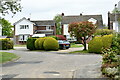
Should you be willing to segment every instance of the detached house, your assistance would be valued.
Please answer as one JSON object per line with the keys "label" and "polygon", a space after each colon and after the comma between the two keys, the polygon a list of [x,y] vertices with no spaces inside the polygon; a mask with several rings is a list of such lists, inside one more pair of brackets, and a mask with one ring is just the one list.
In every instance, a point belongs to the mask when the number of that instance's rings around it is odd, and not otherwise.
{"label": "detached house", "polygon": [[25,17],[23,18],[18,21],[14,23],[14,39],[16,44],[23,44],[27,41],[28,37],[32,37],[33,34],[45,34],[45,36],[51,35],[55,35],[56,31],[55,33],[55,22],[52,20],[37,21],[31,21],[30,19],[26,19]]}
{"label": "detached house", "polygon": [[[28,37],[30,37],[34,35],[35,34],[45,34],[45,36],[54,35],[56,35],[56,30],[55,21],[53,20],[38,20],[34,21],[29,19],[23,18],[18,21],[14,23],[14,36],[15,40],[14,38],[16,44],[22,44],[26,42]],[[87,21],[91,21],[92,22],[98,26],[98,28],[103,28],[103,26],[102,15],[81,15],[83,14],[78,15],[68,16],[64,16],[64,13],[62,13],[62,19],[61,24],[62,30],[62,34],[70,37],[70,34],[68,32],[68,25],[73,22]]]}

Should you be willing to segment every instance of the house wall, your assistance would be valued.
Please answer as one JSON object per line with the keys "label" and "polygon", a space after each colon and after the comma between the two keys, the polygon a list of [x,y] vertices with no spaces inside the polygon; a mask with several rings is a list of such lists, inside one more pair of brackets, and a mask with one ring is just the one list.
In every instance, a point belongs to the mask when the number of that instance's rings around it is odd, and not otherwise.
{"label": "house wall", "polygon": [[120,32],[120,26],[119,28],[120,25],[117,20],[116,23],[114,20],[113,25],[113,30],[117,31],[115,32]]}
{"label": "house wall", "polygon": [[68,32],[68,25],[70,24],[63,24],[63,35],[70,35]]}
{"label": "house wall", "polygon": [[[33,24],[32,23],[27,21],[28,20],[24,20],[15,25],[15,35],[26,34],[34,35],[33,34]],[[29,29],[20,29],[20,25],[29,25]]]}

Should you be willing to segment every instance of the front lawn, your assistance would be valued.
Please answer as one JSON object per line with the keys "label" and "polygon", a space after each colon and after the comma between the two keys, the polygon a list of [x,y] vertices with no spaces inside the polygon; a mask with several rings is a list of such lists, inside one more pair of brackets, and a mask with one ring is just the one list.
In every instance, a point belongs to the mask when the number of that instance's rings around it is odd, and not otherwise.
{"label": "front lawn", "polygon": [[77,44],[71,43],[71,48],[76,48],[83,47],[83,45],[79,44]]}
{"label": "front lawn", "polygon": [[19,58],[18,56],[13,53],[4,52],[0,52],[0,63],[4,63],[8,61],[12,61],[11,60]]}

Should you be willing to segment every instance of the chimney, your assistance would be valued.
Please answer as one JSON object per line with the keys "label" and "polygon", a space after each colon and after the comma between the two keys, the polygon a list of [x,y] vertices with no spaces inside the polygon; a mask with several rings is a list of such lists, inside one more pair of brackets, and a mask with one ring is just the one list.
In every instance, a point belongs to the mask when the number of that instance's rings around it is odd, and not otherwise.
{"label": "chimney", "polygon": [[30,21],[30,18],[27,19]]}
{"label": "chimney", "polygon": [[64,13],[60,14],[63,16],[64,16]]}
{"label": "chimney", "polygon": [[80,13],[80,16],[82,16],[82,13]]}

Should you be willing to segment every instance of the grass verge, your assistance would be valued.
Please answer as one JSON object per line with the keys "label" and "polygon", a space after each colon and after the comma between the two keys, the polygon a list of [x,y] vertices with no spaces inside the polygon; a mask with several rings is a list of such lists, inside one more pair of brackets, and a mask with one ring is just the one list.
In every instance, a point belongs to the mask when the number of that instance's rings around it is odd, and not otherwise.
{"label": "grass verge", "polygon": [[4,52],[0,52],[0,63],[4,63],[9,61],[13,61],[11,60],[19,58],[18,56],[13,53]]}
{"label": "grass verge", "polygon": [[83,47],[83,45],[71,43],[71,48],[74,48]]}
{"label": "grass verge", "polygon": [[14,47],[26,47],[26,45],[14,45]]}

